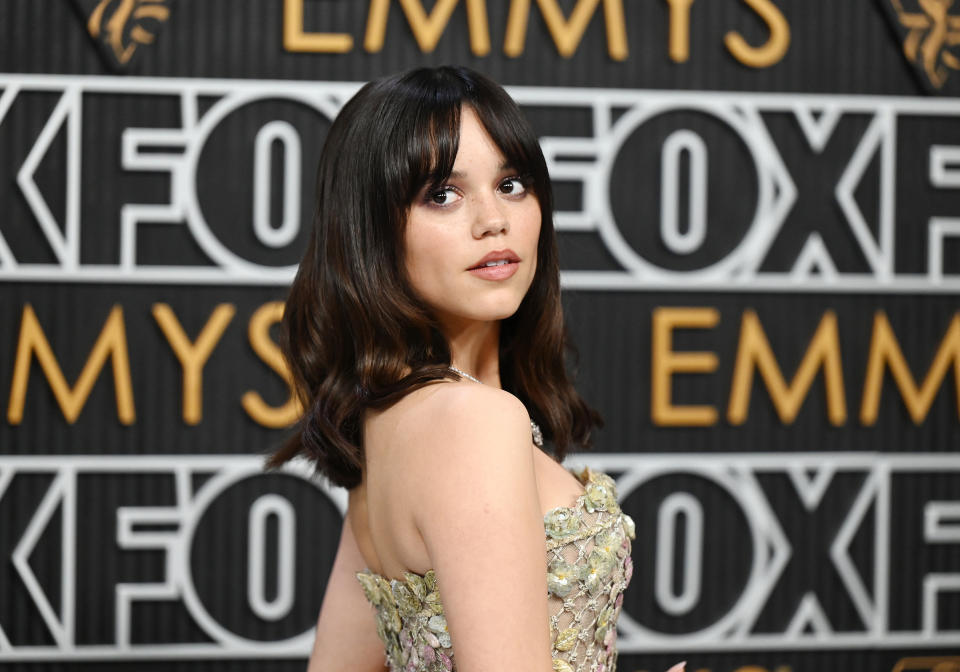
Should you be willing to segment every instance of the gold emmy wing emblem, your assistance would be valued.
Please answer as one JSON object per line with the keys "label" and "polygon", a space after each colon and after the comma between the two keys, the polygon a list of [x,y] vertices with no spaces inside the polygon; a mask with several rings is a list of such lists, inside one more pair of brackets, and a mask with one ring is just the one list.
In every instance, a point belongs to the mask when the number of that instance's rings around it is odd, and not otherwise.
{"label": "gold emmy wing emblem", "polygon": [[173,0],[74,0],[85,22],[89,34],[98,45],[103,56],[114,70],[124,71],[129,69],[141,47],[153,44],[160,29],[170,16]]}
{"label": "gold emmy wing emblem", "polygon": [[952,71],[960,70],[960,57],[953,52],[953,48],[960,43],[960,12],[952,12],[957,0],[885,0],[892,12],[903,34],[903,53],[922,75],[927,86],[936,92],[942,90]]}
{"label": "gold emmy wing emblem", "polygon": [[927,657],[921,657],[903,658],[893,667],[892,672],[905,672],[909,671],[926,672],[960,672],[960,656],[931,656]]}

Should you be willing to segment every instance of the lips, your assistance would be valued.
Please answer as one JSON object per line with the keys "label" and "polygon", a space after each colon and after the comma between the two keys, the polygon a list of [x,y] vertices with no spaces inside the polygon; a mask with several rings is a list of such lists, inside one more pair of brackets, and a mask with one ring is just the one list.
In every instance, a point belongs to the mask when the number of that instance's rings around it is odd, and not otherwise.
{"label": "lips", "polygon": [[492,251],[476,262],[466,270],[473,270],[486,267],[489,262],[497,262],[518,263],[522,260],[516,253],[509,249]]}

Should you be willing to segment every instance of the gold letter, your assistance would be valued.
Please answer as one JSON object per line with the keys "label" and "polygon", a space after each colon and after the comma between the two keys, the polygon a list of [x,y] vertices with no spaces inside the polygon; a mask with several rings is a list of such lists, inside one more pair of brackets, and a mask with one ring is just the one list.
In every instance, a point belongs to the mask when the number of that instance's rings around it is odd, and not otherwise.
{"label": "gold letter", "polygon": [[718,310],[711,308],[661,308],[653,310],[651,385],[651,415],[655,424],[663,426],[703,426],[715,424],[717,420],[717,410],[712,406],[673,406],[671,396],[672,373],[686,373],[712,372],[719,366],[715,353],[705,351],[677,353],[672,350],[672,333],[675,328],[713,328],[719,320]]}
{"label": "gold letter", "polygon": [[724,40],[729,51],[743,64],[753,68],[767,67],[779,62],[785,54],[790,44],[790,30],[789,25],[780,10],[769,0],[744,0],[766,23],[770,31],[770,36],[767,42],[759,47],[753,47],[747,43],[739,33],[731,31],[726,34]]}
{"label": "gold letter", "polygon": [[797,370],[791,383],[787,386],[756,313],[747,309],[743,314],[738,351],[735,364],[727,418],[730,423],[736,425],[743,424],[747,417],[755,367],[760,371],[781,421],[787,425],[793,422],[812,383],[819,367],[823,367],[829,420],[834,425],[842,425],[846,420],[846,408],[836,316],[833,311],[825,312]]}
{"label": "gold letter", "polygon": [[686,62],[689,57],[690,10],[693,0],[667,0],[670,7],[669,30],[669,57],[675,62]]}
{"label": "gold letter", "polygon": [[32,352],[36,356],[67,422],[72,424],[79,415],[108,356],[112,361],[118,418],[122,424],[129,425],[134,422],[135,416],[132,386],[122,308],[118,306],[113,307],[73,388],[69,386],[30,303],[24,307],[14,369],[8,413],[8,421],[15,426],[22,421]]}
{"label": "gold letter", "polygon": [[271,407],[263,399],[260,394],[254,391],[249,391],[244,394],[241,401],[243,407],[251,418],[261,425],[270,428],[282,428],[292,424],[301,416],[302,408],[294,392],[291,375],[280,350],[270,338],[269,333],[270,326],[282,320],[284,302],[276,301],[263,305],[255,312],[250,321],[248,334],[252,348],[268,366],[281,376],[290,388],[290,398],[280,407]]}
{"label": "gold letter", "polygon": [[[556,0],[536,0],[560,55],[566,58],[571,57],[575,52],[592,16],[595,12],[600,0],[577,0],[569,20],[565,19],[563,13]],[[608,54],[613,60],[622,61],[628,57],[628,50],[623,5],[623,0],[603,0],[604,13],[608,42]],[[516,57],[521,56],[524,50],[531,0],[512,0],[507,25],[504,47],[504,52],[507,56]]]}
{"label": "gold letter", "polygon": [[[415,38],[422,52],[433,52],[459,0],[438,0],[428,16],[420,0],[400,0],[401,6],[412,29]],[[490,39],[485,0],[467,0],[467,15],[472,53],[477,56],[483,56],[490,52]],[[367,51],[372,53],[381,51],[383,47],[389,8],[390,0],[371,0],[364,46]]]}
{"label": "gold letter", "polygon": [[153,306],[153,315],[181,364],[183,372],[183,421],[190,425],[197,425],[202,420],[202,372],[206,362],[235,313],[235,307],[230,304],[220,304],[214,311],[194,343],[190,342],[178,320],[168,304],[158,303]]}
{"label": "gold letter", "polygon": [[956,392],[958,418],[960,418],[960,313],[955,314],[939,347],[920,389],[918,389],[888,320],[882,311],[878,311],[875,315],[860,415],[861,422],[866,426],[876,423],[882,387],[884,366],[888,365],[913,422],[918,425],[924,420],[939,387],[946,375],[952,359]]}
{"label": "gold letter", "polygon": [[284,0],[284,47],[287,51],[308,52],[345,53],[351,51],[353,44],[353,38],[349,34],[339,33],[304,33],[303,28],[303,4],[305,0]]}

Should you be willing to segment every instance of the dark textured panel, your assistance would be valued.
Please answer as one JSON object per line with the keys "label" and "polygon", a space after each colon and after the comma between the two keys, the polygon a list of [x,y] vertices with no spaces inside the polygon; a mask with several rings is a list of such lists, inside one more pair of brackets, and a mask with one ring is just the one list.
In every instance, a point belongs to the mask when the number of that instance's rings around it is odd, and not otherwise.
{"label": "dark textured panel", "polygon": [[[0,361],[0,382],[7,402],[22,307],[32,305],[69,383],[74,384],[113,305],[121,306],[126,327],[136,419],[130,427],[118,422],[113,382],[108,365],[96,383],[82,412],[72,425],[66,421],[35,359],[32,364],[23,420],[18,426],[0,422],[0,444],[5,454],[104,454],[115,453],[154,454],[261,453],[280,443],[285,432],[265,429],[249,418],[239,403],[246,390],[257,389],[268,403],[280,405],[287,399],[287,386],[258,357],[248,343],[247,330],[251,314],[264,303],[284,298],[283,290],[270,288],[133,287],[92,285],[5,285],[0,350],[11,354]],[[222,303],[235,304],[237,312],[205,364],[203,374],[203,422],[189,426],[182,421],[182,368],[150,311],[155,302],[169,304],[189,337],[195,339],[215,308]]]}
{"label": "dark textured panel", "polygon": [[[352,0],[305,0],[305,30],[348,33],[354,40],[353,50],[346,55],[293,53],[283,51],[281,3],[256,0],[208,0],[178,3],[156,41],[139,55],[134,72],[148,76],[230,77],[360,81],[407,67],[455,62],[476,67],[505,84],[590,86],[669,89],[916,94],[922,90],[875,0],[823,3],[804,0],[778,0],[777,5],[791,28],[790,47],[781,62],[771,68],[755,69],[739,64],[724,47],[724,37],[731,29],[740,32],[748,43],[759,47],[769,38],[766,26],[746,4],[733,0],[692,3],[690,14],[690,59],[684,63],[673,63],[668,56],[669,13],[667,3],[623,1],[629,57],[620,63],[609,58],[601,10],[593,17],[575,54],[569,59],[560,58],[538,9],[531,11],[525,52],[515,59],[503,55],[508,2],[488,1],[491,53],[481,57],[473,56],[467,38],[465,4],[460,2],[434,52],[421,53],[397,3],[391,8],[383,51],[368,54],[363,47],[369,3]],[[11,72],[109,74],[70,3],[29,0],[7,0],[0,8],[0,25],[6,33],[0,49],[0,70]],[[558,4],[569,12],[574,0],[565,0]]]}
{"label": "dark textured panel", "polygon": [[[956,454],[960,441],[954,371],[946,373],[923,421],[914,424],[889,373],[884,378],[877,421],[867,426],[859,418],[874,315],[881,310],[889,320],[914,379],[921,382],[960,303],[952,294],[777,293],[746,286],[744,292],[567,291],[566,315],[580,354],[578,387],[607,421],[594,437],[595,449],[613,454],[696,453],[706,462],[718,453],[818,453],[853,452],[871,460],[888,453]],[[612,61],[600,8],[571,58],[561,58],[534,2],[523,55],[504,56],[508,0],[488,1],[492,52],[482,57],[470,53],[465,3],[460,3],[433,53],[421,53],[398,2],[392,3],[382,51],[370,53],[363,48],[369,3],[356,0],[304,0],[306,31],[347,32],[354,40],[350,54],[295,53],[284,50],[282,3],[278,0],[178,1],[153,44],[141,46],[125,77],[358,82],[409,67],[453,62],[473,66],[507,85],[817,94],[926,95],[902,52],[903,32],[884,15],[885,0],[775,0],[790,28],[790,47],[781,61],[761,69],[739,64],[723,43],[731,30],[756,47],[767,40],[770,30],[750,4],[739,0],[701,0],[690,5],[689,59],[681,63],[669,59],[670,3],[660,0],[623,0],[629,57]],[[287,435],[255,423],[240,406],[243,393],[255,389],[273,406],[285,402],[288,388],[249,346],[247,328],[256,308],[284,297],[283,288],[56,282],[41,280],[0,285],[0,408],[7,412],[22,311],[32,305],[69,384],[75,382],[113,305],[122,307],[137,419],[129,426],[119,423],[110,365],[104,368],[76,422],[68,423],[36,361],[31,365],[23,422],[0,421],[0,456],[213,456],[218,459],[267,453]],[[315,488],[280,474],[262,474],[232,483],[193,514],[184,563],[198,602],[224,632],[258,642],[276,642],[309,629],[322,599],[342,521],[338,510]],[[606,198],[623,240],[648,261],[679,271],[708,267],[742,242],[760,189],[758,172],[741,136],[703,110],[684,109],[651,116],[618,149]],[[685,634],[714,623],[742,595],[754,542],[753,515],[712,479],[683,471],[653,479],[625,495],[624,506],[637,520],[636,573],[624,606],[636,621],[660,633]],[[179,494],[172,471],[141,472],[133,462],[118,473],[85,472],[76,478],[76,525],[57,502],[28,562],[52,605],[60,605],[61,529],[77,530],[75,644],[112,646],[117,622],[115,595],[119,584],[162,582],[167,565],[156,549],[121,549],[118,542],[119,509],[174,506],[179,495],[199,496],[219,476],[205,469],[190,472]],[[84,94],[81,135],[81,264],[115,264],[120,253],[120,224],[124,205],[167,203],[172,187],[165,172],[127,170],[122,165],[123,134],[127,128],[179,129],[185,122],[177,95],[149,96],[123,91]],[[829,559],[830,547],[869,475],[854,468],[836,475],[813,507],[807,504],[784,471],[757,474],[757,489],[794,550],[758,611],[751,633],[783,633],[807,593],[815,595],[832,628],[845,633],[865,632],[851,597]],[[198,156],[197,199],[214,235],[236,255],[271,267],[295,262],[306,233],[279,250],[255,244],[249,223],[253,134],[272,118],[289,121],[304,142],[301,219],[311,211],[313,167],[330,121],[299,103],[270,98],[245,105],[216,127]],[[869,272],[869,263],[842,214],[834,191],[873,118],[865,112],[845,114],[824,148],[812,148],[793,114],[767,109],[761,119],[799,194],[759,267],[764,272],[788,272],[812,232],[821,236],[839,272]],[[871,501],[851,541],[848,555],[867,586],[876,578],[875,545],[886,538],[892,629],[920,630],[924,578],[960,568],[957,544],[931,542],[922,535],[928,504],[956,500],[958,473],[932,470],[891,475],[887,528],[874,521],[882,501]],[[792,423],[781,421],[764,382],[754,375],[746,423],[735,426],[726,418],[742,315],[755,310],[785,378],[790,381],[823,314],[837,313],[847,418],[842,427],[829,424],[821,371]],[[908,115],[895,120],[895,272],[926,273],[929,218],[955,216],[960,207],[954,190],[931,185],[930,146],[960,144],[956,117]],[[0,73],[97,76],[112,74],[70,1],[4,0],[0,4]],[[37,227],[16,177],[59,99],[57,92],[26,91],[17,96],[0,126],[0,207],[4,239],[21,263],[53,262],[56,256]],[[55,483],[52,474],[15,471],[0,500],[0,627],[13,646],[55,646],[50,628],[9,558]],[[708,239],[694,255],[672,255],[658,235],[662,144],[672,131],[695,130],[709,148]],[[721,316],[716,328],[677,330],[673,350],[716,352],[720,366],[713,373],[674,375],[672,403],[712,405],[720,419],[711,427],[661,427],[651,417],[651,315],[657,307],[713,307]],[[271,621],[254,614],[246,596],[250,508],[258,497],[280,494],[296,513],[296,596],[286,617]],[[675,492],[692,493],[705,511],[703,594],[692,613],[670,615],[652,597],[658,506]],[[751,650],[621,656],[619,670],[657,672],[686,657],[689,671],[731,672],[749,665],[776,672],[884,671],[918,650],[873,648],[874,641],[855,649]],[[191,426],[182,419],[182,370],[150,311],[168,302],[189,337],[194,339],[218,304],[231,303],[237,312],[203,368],[202,422]],[[181,600],[154,600],[133,605],[131,643],[210,643],[211,637]],[[303,670],[303,660],[188,660],[3,663],[13,670]],[[144,264],[209,265],[210,259],[184,227],[158,222],[141,225],[135,257]],[[529,104],[524,109],[541,137],[592,137],[595,118],[586,108]],[[34,177],[59,223],[68,209],[66,195],[67,130],[60,128]],[[597,232],[566,232],[558,236],[564,270],[621,269]],[[876,237],[883,170],[874,156],[853,196]],[[588,199],[581,184],[568,178],[557,182],[557,209],[576,212]],[[960,630],[960,597],[946,591],[935,606],[939,628]],[[960,274],[960,241],[947,239],[943,247],[943,274]],[[278,593],[278,556],[265,553],[266,598]],[[264,535],[270,552],[280,545],[278,523],[271,518]],[[201,118],[221,99],[207,90],[196,102]],[[928,649],[925,655],[956,654],[956,650]],[[576,0],[558,2],[568,14]]]}
{"label": "dark textured panel", "polygon": [[[877,423],[869,427],[859,421],[868,351],[876,310],[886,313],[916,381],[922,380],[960,302],[954,296],[900,296],[842,295],[710,294],[694,297],[684,294],[638,293],[604,293],[580,291],[567,293],[567,317],[580,349],[581,389],[606,417],[607,425],[597,433],[596,447],[603,452],[661,451],[665,452],[753,450],[802,451],[903,451],[954,452],[960,444],[960,435],[955,394],[948,377],[940,386],[925,420],[917,426],[913,423],[889,374],[885,375]],[[781,423],[761,376],[754,376],[747,422],[739,427],[725,421],[742,317],[745,310],[756,310],[787,383],[791,380],[824,313],[830,309],[837,314],[848,421],[837,428],[828,422],[822,372],[814,381],[794,423]],[[675,374],[673,403],[715,405],[721,420],[711,427],[656,427],[650,417],[651,313],[656,307],[711,307],[719,311],[720,323],[713,329],[676,330],[674,351],[713,351],[720,363],[713,374]]]}

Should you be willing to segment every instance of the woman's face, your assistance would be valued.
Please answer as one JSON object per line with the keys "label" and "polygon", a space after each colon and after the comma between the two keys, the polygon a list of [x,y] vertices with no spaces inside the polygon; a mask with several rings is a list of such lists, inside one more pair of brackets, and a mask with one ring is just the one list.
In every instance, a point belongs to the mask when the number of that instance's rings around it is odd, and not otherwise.
{"label": "woman's face", "polygon": [[424,189],[409,207],[404,235],[405,267],[414,291],[433,308],[439,320],[447,327],[457,328],[470,322],[499,320],[510,316],[517,310],[535,275],[541,214],[537,197],[522,184],[515,167],[509,165],[470,107],[462,107],[459,147],[450,178],[437,190]]}

